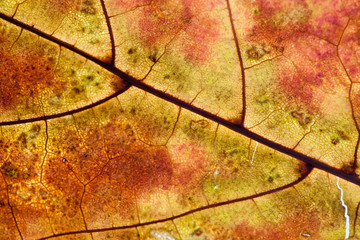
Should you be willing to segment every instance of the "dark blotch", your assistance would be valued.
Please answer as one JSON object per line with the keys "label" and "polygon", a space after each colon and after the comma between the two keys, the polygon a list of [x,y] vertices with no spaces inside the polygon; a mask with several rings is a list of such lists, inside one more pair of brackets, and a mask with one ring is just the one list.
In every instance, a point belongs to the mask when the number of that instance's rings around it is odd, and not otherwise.
{"label": "dark blotch", "polygon": [[268,182],[272,183],[274,181],[273,177],[270,176],[268,179]]}
{"label": "dark blotch", "polygon": [[71,90],[77,94],[79,94],[81,91],[79,88],[75,87]]}
{"label": "dark blotch", "polygon": [[257,49],[258,48],[253,47],[249,49],[246,52],[248,56],[249,60],[250,59],[258,60],[262,58],[264,54],[260,53]]}
{"label": "dark blotch", "polygon": [[331,142],[333,145],[337,145],[340,141],[339,138],[333,138],[332,137]]}
{"label": "dark blotch", "polygon": [[84,1],[84,5],[81,9],[80,11],[86,14],[93,15],[97,14],[96,13],[96,11],[94,7],[93,6],[93,1],[89,0],[85,0],[87,1]]}
{"label": "dark blotch", "polygon": [[156,57],[157,56],[151,55],[148,57],[152,62],[156,62]]}
{"label": "dark blotch", "polygon": [[5,173],[6,176],[13,178],[17,178],[19,177],[19,173],[17,168],[13,166],[10,162],[5,162],[1,168]]}
{"label": "dark blotch", "polygon": [[23,148],[27,148],[27,135],[25,133],[21,133],[17,140],[19,141],[20,146],[25,147]]}
{"label": "dark blotch", "polygon": [[128,54],[130,54],[130,55],[136,52],[136,49],[135,48],[131,48],[128,50]]}
{"label": "dark blotch", "polygon": [[94,80],[94,76],[90,75],[86,77],[87,80],[92,81]]}

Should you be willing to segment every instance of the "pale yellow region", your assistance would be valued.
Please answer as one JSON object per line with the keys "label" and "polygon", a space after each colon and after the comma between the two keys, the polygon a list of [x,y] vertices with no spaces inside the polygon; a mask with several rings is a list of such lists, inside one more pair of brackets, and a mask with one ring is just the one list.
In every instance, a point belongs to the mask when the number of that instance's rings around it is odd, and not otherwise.
{"label": "pale yellow region", "polygon": [[168,192],[160,189],[156,189],[154,193],[150,193],[143,197],[141,197],[141,193],[136,193],[136,201],[138,213],[139,219],[140,217],[140,222],[147,222],[162,219],[167,218],[172,216],[172,208],[170,204],[168,196]]}
{"label": "pale yellow region", "polygon": [[326,163],[334,167],[339,168],[347,166],[351,166],[354,159],[354,155],[358,134],[348,107],[344,106],[344,108],[338,108],[339,112],[334,116],[325,116],[317,120],[315,124],[313,125],[309,134],[304,137],[295,150]]}
{"label": "pale yellow region", "polygon": [[[175,162],[187,164],[193,164],[179,154],[179,150],[174,147],[179,147],[183,144],[189,144],[200,148],[210,155],[214,152],[214,143],[216,136],[217,123],[216,123],[201,116],[191,112],[185,109],[182,109],[179,118],[178,122],[174,131],[167,145],[169,148],[170,153],[172,153],[174,158],[178,160],[175,160]],[[183,149],[190,152],[191,150],[188,148]]]}
{"label": "pale yellow region", "polygon": [[73,234],[65,236],[61,236],[62,239],[65,240],[74,240],[72,239],[81,240],[92,240],[95,238],[89,233],[83,233],[79,234]]}
{"label": "pale yellow region", "polygon": [[20,34],[21,30],[20,28],[6,21],[1,19],[0,22],[0,30],[1,36],[0,34],[1,43],[0,48],[4,50],[8,50],[10,51],[12,46],[16,41]]}
{"label": "pale yellow region", "polygon": [[[212,163],[217,167],[213,173],[208,175],[203,182],[204,191],[209,203],[216,202],[226,201],[234,199],[246,197],[273,189],[277,187],[285,185],[297,179],[298,175],[297,169],[299,168],[298,161],[291,158],[283,154],[277,152],[265,146],[261,145],[255,148],[254,140],[250,146],[250,140],[230,130],[220,126],[217,132],[217,138],[215,142],[215,156],[218,156],[216,163]],[[253,164],[250,163],[253,159]]]}
{"label": "pale yellow region", "polygon": [[147,49],[143,44],[139,37],[140,33],[130,27],[133,16],[141,15],[142,7],[138,7],[133,11],[111,17],[110,20],[112,26],[116,49],[115,47],[116,54],[115,63],[116,67],[137,79],[141,80],[147,75],[151,68],[154,63],[149,58],[149,56],[155,56],[159,57],[160,53],[164,52],[164,47],[155,51],[156,50]]}
{"label": "pale yellow region", "polygon": [[14,13],[19,2],[20,3],[24,1],[19,0],[13,1],[15,0],[3,0],[1,1],[0,2],[0,12],[9,16],[12,16]]}
{"label": "pale yellow region", "polygon": [[282,56],[272,61],[268,61],[245,71],[246,79],[246,97],[247,103],[245,123],[246,128],[264,137],[288,147],[294,147],[298,142],[310,129],[311,123],[305,126],[301,126],[296,118],[291,115],[291,111],[295,111],[299,110],[291,106],[282,98],[282,94],[276,87],[276,83],[278,82],[276,69],[275,66],[282,65],[288,65],[291,70],[291,65]]}
{"label": "pale yellow region", "polygon": [[166,48],[164,54],[157,63],[153,66],[152,70],[145,80],[146,83],[173,96],[202,109],[226,119],[234,119],[239,118],[242,110],[242,89],[241,70],[238,56],[236,51],[236,47],[231,30],[227,12],[218,10],[211,13],[211,16],[219,22],[219,38],[214,42],[208,44],[210,56],[204,63],[198,63],[189,61],[184,54],[183,47],[183,43],[187,41],[192,40],[190,35],[185,31],[180,31],[169,44]]}
{"label": "pale yellow region", "polygon": [[173,104],[163,100],[136,88],[131,88],[124,93],[119,95],[118,98],[121,109],[124,111],[123,115],[131,121],[138,139],[149,145],[165,145],[172,134],[180,108]]}
{"label": "pale yellow region", "polygon": [[[323,220],[323,222],[320,235],[325,239],[344,239],[345,233],[345,210],[340,201],[340,191],[337,186],[337,177],[326,173],[320,170],[314,169],[307,179],[306,179],[301,183],[295,186],[296,189],[303,199],[303,203],[307,203],[308,207],[318,211]],[[339,185],[343,192],[343,199],[348,209],[347,214],[349,215],[350,223],[350,236],[354,235],[354,221],[358,204],[360,200],[359,186],[339,178]],[[359,226],[358,220],[356,223],[357,229]],[[288,203],[289,207],[292,203]]]}
{"label": "pale yellow region", "polygon": [[[20,4],[19,4],[14,18],[37,29],[55,37],[104,61],[109,61],[111,57],[111,47],[109,34],[105,19],[100,2],[101,1],[85,1],[81,3],[78,1],[70,1],[63,4],[69,4],[68,8],[58,3],[55,4],[45,0],[27,0]],[[91,5],[86,4],[91,3]]]}
{"label": "pale yellow region", "polygon": [[[238,237],[242,232],[232,232],[238,226],[242,227],[243,231],[251,231],[242,233],[246,236],[256,234],[256,233],[263,234],[264,239],[275,239],[273,234],[278,233],[282,236],[301,236],[301,233],[310,233],[313,237],[318,235],[319,239],[343,239],[345,235],[345,224],[344,209],[341,204],[340,199],[340,191],[336,185],[336,178],[318,170],[314,170],[307,179],[291,188],[250,200],[242,201],[193,213],[174,220],[174,222],[183,239],[198,239],[196,234],[212,239],[217,237],[221,239],[230,239],[230,237]],[[344,192],[343,199],[348,208],[348,212],[350,219],[350,237],[353,233],[353,224],[356,212],[356,208],[360,198],[360,194],[356,185],[340,180],[340,185]]]}
{"label": "pale yellow region", "polygon": [[166,221],[166,222],[154,224],[138,227],[139,239],[144,240],[176,240],[181,239],[181,238],[178,231],[176,226],[173,221]]}
{"label": "pale yellow region", "polygon": [[[173,191],[168,191],[168,197],[169,205],[170,205],[172,209],[171,211],[173,215],[179,215],[185,212],[186,212],[202,207],[206,206],[208,203],[207,199],[205,197],[204,192],[200,189],[202,188],[195,188],[187,187],[185,186],[186,191],[184,191],[184,186],[178,185],[173,187],[172,186]],[[175,192],[179,190],[183,192],[181,192],[177,193]]]}
{"label": "pale yellow region", "polygon": [[[180,116],[179,121],[175,130],[167,145],[172,159],[173,165],[181,164],[195,170],[191,177],[198,180],[193,188],[198,188],[196,196],[200,200],[197,204],[193,204],[192,199],[173,202],[179,205],[173,209],[190,209],[202,206],[207,203],[211,203],[225,201],[248,196],[284,185],[296,179],[298,175],[298,161],[294,160],[283,154],[278,153],[265,146],[260,145],[255,152],[254,145],[254,141],[242,136],[235,132],[208,120],[187,111],[183,110]],[[254,161],[251,166],[251,160],[254,153]],[[174,189],[181,189],[181,186],[174,186]],[[193,198],[195,192],[188,195]],[[201,180],[195,176],[199,174]],[[177,199],[174,195],[171,199]],[[203,170],[201,165],[205,166]]]}
{"label": "pale yellow region", "polygon": [[[129,29],[131,16],[138,14],[142,7],[140,7],[135,10],[128,13],[112,17],[111,20],[114,30],[116,46],[116,66],[123,71],[140,80],[145,79],[145,83],[165,92],[188,103],[192,103],[198,107],[227,119],[239,118],[242,108],[242,99],[241,74],[240,65],[226,10],[216,11],[211,15],[219,21],[220,27],[219,39],[214,42],[209,44],[210,58],[204,63],[198,63],[192,62],[185,58],[183,50],[183,43],[192,37],[184,30],[179,31],[176,35],[166,37],[167,40],[157,49],[149,49],[145,48],[137,33]],[[159,60],[155,64],[148,56],[152,56]]]}
{"label": "pale yellow region", "polygon": [[136,240],[140,238],[138,236],[138,232],[137,228],[128,228],[130,229],[125,229],[115,230],[113,229],[109,231],[100,232],[96,232],[92,233],[92,235],[94,238],[95,239],[104,239],[108,238],[119,239],[132,239]]}
{"label": "pale yellow region", "polygon": [[[222,239],[242,239],[240,238],[233,238],[236,237],[242,237],[233,232],[237,224],[242,220],[250,224],[255,222],[258,219],[264,219],[260,211],[259,213],[258,207],[253,201],[249,200],[236,203],[229,204],[222,206],[211,208],[201,211],[196,212],[174,220],[174,222],[179,232],[183,239]],[[261,228],[261,224],[257,226]]]}
{"label": "pale yellow region", "polygon": [[[22,133],[27,141],[26,144],[23,142],[13,145],[6,150],[2,153],[8,152],[3,157],[0,162],[0,166],[6,161],[12,158],[11,154],[14,154],[14,148],[18,148],[18,151],[21,152],[23,151],[24,155],[33,156],[33,152],[36,152],[36,154],[39,154],[39,160],[45,153],[45,143],[46,139],[45,126],[45,122],[37,122],[33,123],[28,123],[19,125],[1,126],[1,137],[9,144],[12,142],[20,142],[19,138]],[[23,164],[29,163],[20,159],[13,159],[11,162],[14,160],[17,162],[19,161]],[[39,162],[34,162],[33,166],[35,167]],[[21,171],[25,170],[20,168]]]}
{"label": "pale yellow region", "polygon": [[[360,111],[359,106],[353,105],[356,104],[356,103],[355,99],[359,96],[358,93],[360,93],[360,83],[354,83],[351,95],[352,95],[353,107],[354,107],[355,115],[358,126],[360,126]],[[357,158],[357,163],[359,163],[360,161],[360,146],[359,144],[357,151],[358,149]],[[360,168],[356,168],[356,174],[360,175]]]}
{"label": "pale yellow region", "polygon": [[[207,205],[208,201],[203,190],[203,182],[204,177],[215,172],[216,168],[219,163],[215,160],[214,143],[216,132],[217,124],[211,121],[193,113],[185,109],[182,109],[179,119],[173,134],[169,140],[167,145],[175,175],[178,179],[170,189],[169,198],[173,211],[174,215],[180,214],[185,211],[187,211]],[[182,178],[184,183],[180,182]]]}

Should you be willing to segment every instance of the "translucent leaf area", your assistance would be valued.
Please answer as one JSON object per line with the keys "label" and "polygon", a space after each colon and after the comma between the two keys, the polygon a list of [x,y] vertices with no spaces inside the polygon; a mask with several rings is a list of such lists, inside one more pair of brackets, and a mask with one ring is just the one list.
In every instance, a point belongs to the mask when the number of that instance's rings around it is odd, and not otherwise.
{"label": "translucent leaf area", "polygon": [[360,203],[359,153],[360,133],[360,61],[360,3],[355,0],[294,1],[286,0],[172,0],[61,0],[2,0],[0,7],[0,239],[51,239],[204,240],[355,239],[360,237],[358,215]]}

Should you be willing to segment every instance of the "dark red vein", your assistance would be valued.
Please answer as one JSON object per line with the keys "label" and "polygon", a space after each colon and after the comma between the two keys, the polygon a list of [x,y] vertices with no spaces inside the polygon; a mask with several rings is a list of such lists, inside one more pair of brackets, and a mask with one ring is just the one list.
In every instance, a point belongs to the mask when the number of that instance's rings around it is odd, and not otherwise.
{"label": "dark red vein", "polygon": [[236,31],[235,28],[230,5],[229,0],[226,0],[228,12],[229,12],[229,16],[231,25],[232,32],[233,34],[236,47],[237,53],[239,59],[241,71],[242,89],[242,102],[243,106],[242,113],[240,121],[240,125],[243,126],[244,126],[245,117],[246,111],[246,91],[245,72],[243,62],[240,49]]}
{"label": "dark red vein", "polygon": [[267,191],[249,196],[235,199],[227,201],[211,204],[188,211],[181,214],[166,218],[158,220],[129,225],[116,227],[96,229],[69,232],[61,233],[38,239],[43,240],[58,237],[71,235],[76,234],[88,233],[101,232],[117,230],[133,228],[155,224],[170,221],[201,211],[222,206],[240,202],[257,198],[270,194],[281,191],[294,186],[302,181],[312,172],[312,168],[309,168],[307,172],[303,173],[300,178],[290,183],[280,187]]}
{"label": "dark red vein", "polygon": [[[256,141],[271,148],[308,164],[313,167],[317,168],[360,186],[360,179],[353,175],[347,174],[342,171],[296,151],[288,148],[278,143],[269,140],[239,125],[230,122],[220,117],[192,105],[154,88],[126,74],[120,70],[71,45],[30,26],[20,22],[10,17],[0,13],[0,18],[21,27],[70,50],[86,58],[123,79],[134,86],[162,99],[202,116]],[[37,118],[4,123],[1,125],[11,125],[28,122],[32,122],[42,120],[59,117],[55,115]],[[110,96],[102,101],[98,105],[111,99],[113,97]],[[91,108],[90,105],[86,109]],[[64,114],[59,115],[64,117]],[[74,110],[72,110],[78,112],[80,111]]]}
{"label": "dark red vein", "polygon": [[110,63],[110,65],[114,66],[115,64],[115,44],[114,37],[110,21],[107,11],[104,1],[105,0],[100,0],[102,7],[102,8],[105,18],[107,25],[107,26],[109,33],[111,44],[111,49],[112,55]]}

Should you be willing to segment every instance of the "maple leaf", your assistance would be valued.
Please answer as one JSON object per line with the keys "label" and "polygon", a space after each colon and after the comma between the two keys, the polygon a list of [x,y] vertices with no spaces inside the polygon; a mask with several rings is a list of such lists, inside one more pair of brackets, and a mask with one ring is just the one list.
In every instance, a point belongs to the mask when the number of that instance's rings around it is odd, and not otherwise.
{"label": "maple leaf", "polygon": [[339,1],[221,0],[146,0],[22,1],[7,0],[0,2],[0,103],[1,118],[0,155],[0,239],[296,239],[338,239],[359,238],[356,231],[360,197],[358,188],[360,184],[358,164],[360,103],[359,70],[358,66],[360,6],[356,0]]}

